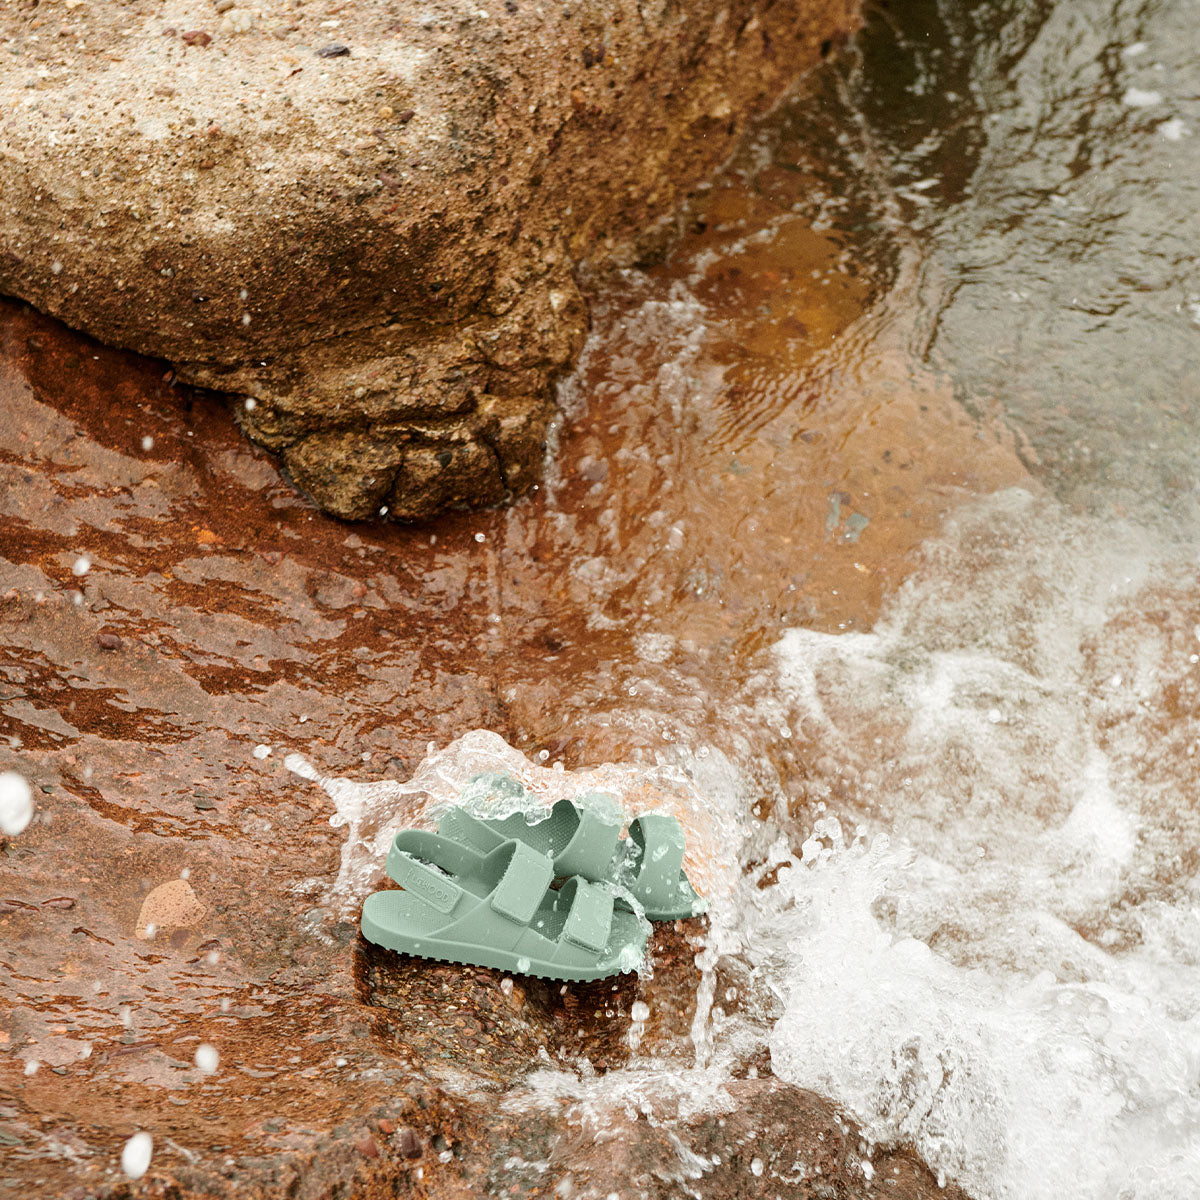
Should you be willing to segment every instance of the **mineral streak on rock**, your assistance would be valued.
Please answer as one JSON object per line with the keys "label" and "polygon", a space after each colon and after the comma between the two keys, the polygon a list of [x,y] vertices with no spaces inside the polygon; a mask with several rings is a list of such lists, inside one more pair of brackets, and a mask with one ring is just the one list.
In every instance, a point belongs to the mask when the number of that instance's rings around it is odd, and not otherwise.
{"label": "mineral streak on rock", "polygon": [[235,405],[245,433],[280,455],[293,480],[324,508],[341,517],[423,518],[448,507],[490,504],[529,489],[539,476],[552,403],[551,384],[580,348],[588,313],[575,281],[575,267],[629,262],[663,242],[685,194],[728,156],[747,120],[767,107],[857,19],[854,0],[589,0],[569,4],[358,1],[350,18],[322,5],[277,7],[260,20],[244,8],[184,0],[165,11],[147,0],[42,6],[21,1],[0,6],[0,35],[11,52],[0,75],[0,288],[111,344],[172,361],[181,379],[256,400]]}

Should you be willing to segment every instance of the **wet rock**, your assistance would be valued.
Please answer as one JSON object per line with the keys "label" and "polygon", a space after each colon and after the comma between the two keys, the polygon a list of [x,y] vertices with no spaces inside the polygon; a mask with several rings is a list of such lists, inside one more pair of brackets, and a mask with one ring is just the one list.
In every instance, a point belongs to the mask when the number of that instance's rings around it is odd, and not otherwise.
{"label": "wet rock", "polygon": [[[354,47],[324,40],[323,12],[297,12],[278,34],[244,23],[236,6],[221,15],[219,54],[204,27],[166,38],[151,11],[96,3],[72,9],[73,38],[36,40],[41,9],[0,5],[0,38],[36,49],[43,103],[25,103],[23,71],[0,73],[5,153],[0,156],[0,287],[108,343],[173,361],[181,379],[257,401],[234,405],[246,435],[280,455],[291,478],[322,507],[342,517],[419,519],[448,508],[493,504],[530,489],[540,476],[554,380],[579,351],[587,318],[575,268],[628,262],[667,238],[682,199],[728,155],[749,118],[773,103],[830,40],[856,24],[854,0],[703,0],[681,7],[666,0],[592,0],[570,7],[460,5],[442,0],[414,8],[397,0],[363,0],[354,9]],[[166,71],[174,93],[161,95]]]}
{"label": "wet rock", "polygon": [[[39,796],[39,818],[0,852],[0,944],[21,969],[0,976],[0,1119],[31,1151],[4,1172],[33,1195],[130,1196],[113,1170],[134,1127],[155,1137],[145,1194],[228,1197],[551,1194],[565,1180],[577,1193],[667,1196],[942,1196],[928,1170],[902,1153],[866,1155],[854,1126],[831,1102],[773,1080],[765,1046],[746,1054],[725,1084],[731,1107],[685,1118],[664,1098],[649,1119],[613,1116],[614,1138],[598,1145],[584,1107],[568,1098],[535,1106],[526,1078],[539,1068],[604,1098],[607,1075],[629,1063],[633,1025],[643,1025],[638,1052],[675,1071],[690,1068],[702,921],[658,928],[653,980],[567,987],[402,959],[365,946],[331,887],[348,840],[327,794],[283,768],[287,754],[303,753],[321,773],[370,781],[411,772],[429,747],[481,727],[570,766],[657,754],[662,730],[629,701],[627,664],[648,613],[669,644],[639,651],[637,683],[668,687],[667,663],[684,663],[687,693],[714,698],[707,711],[677,706],[691,741],[718,744],[743,666],[796,610],[791,581],[803,582],[810,626],[863,628],[877,610],[882,577],[899,586],[916,545],[955,496],[1024,478],[956,409],[948,388],[915,387],[908,358],[880,376],[854,371],[825,397],[824,439],[787,443],[798,413],[779,400],[758,440],[720,424],[725,396],[695,398],[706,436],[688,439],[648,415],[667,402],[645,392],[664,364],[658,328],[638,344],[617,302],[596,305],[597,337],[581,385],[615,385],[603,421],[565,424],[561,490],[506,512],[446,516],[437,530],[381,525],[352,532],[296,496],[267,455],[244,441],[213,396],[164,380],[161,366],[92,344],[22,306],[0,302],[0,493],[20,501],[0,515],[0,573],[17,593],[0,605],[5,688],[0,770],[20,769]],[[727,335],[775,354],[770,322],[793,310],[834,338],[861,310],[794,287],[767,307],[742,275],[731,296],[709,291]],[[184,871],[203,916],[147,942],[136,934],[158,916],[140,908]],[[826,531],[830,478],[848,494],[873,493],[870,525],[855,545]],[[656,303],[712,255],[704,239],[642,283]],[[96,596],[139,632],[120,656],[96,654]],[[805,244],[784,259],[793,280],[828,265]],[[704,537],[667,552],[674,524],[696,521]],[[200,1043],[219,1050],[219,1069],[203,1076],[194,1061]],[[583,474],[583,457],[610,464],[601,489]],[[751,473],[712,470],[734,446]],[[783,1177],[788,1153],[824,1173]],[[740,240],[760,212],[732,208]],[[751,489],[770,465],[777,484],[767,498]],[[130,420],[114,421],[104,402],[117,394]],[[668,494],[646,464],[657,461],[675,484]],[[767,377],[762,388],[773,403],[789,392]],[[744,513],[762,521],[759,536],[745,536]],[[371,1129],[377,1159],[354,1146]],[[70,573],[83,552],[93,563],[84,577]],[[718,994],[744,981],[717,973]],[[647,496],[666,522],[647,522]],[[73,895],[70,911],[42,900]]]}

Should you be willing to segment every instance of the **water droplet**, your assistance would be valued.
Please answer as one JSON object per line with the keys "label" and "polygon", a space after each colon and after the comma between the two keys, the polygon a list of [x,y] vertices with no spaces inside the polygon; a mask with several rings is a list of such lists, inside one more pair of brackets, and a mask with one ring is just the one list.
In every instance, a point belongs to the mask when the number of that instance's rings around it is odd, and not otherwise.
{"label": "water droplet", "polygon": [[153,1148],[152,1135],[140,1131],[127,1140],[121,1152],[121,1167],[124,1174],[131,1180],[140,1179],[146,1172],[150,1164]]}
{"label": "water droplet", "polygon": [[0,774],[0,832],[10,837],[18,836],[29,824],[33,815],[33,805],[31,788],[23,776],[13,771],[7,771]]}
{"label": "water droplet", "polygon": [[207,1043],[201,1043],[196,1049],[194,1059],[196,1066],[206,1075],[212,1075],[217,1071],[219,1063],[219,1054],[215,1047]]}

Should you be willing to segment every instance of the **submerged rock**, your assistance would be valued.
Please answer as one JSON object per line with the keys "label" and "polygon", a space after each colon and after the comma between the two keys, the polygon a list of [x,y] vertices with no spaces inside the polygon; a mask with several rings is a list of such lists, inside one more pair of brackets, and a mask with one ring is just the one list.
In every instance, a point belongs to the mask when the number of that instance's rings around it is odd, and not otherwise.
{"label": "submerged rock", "polygon": [[552,403],[551,382],[579,350],[588,315],[574,278],[577,265],[629,261],[663,235],[683,196],[729,154],[748,118],[767,107],[857,19],[854,0],[598,2],[542,5],[520,0],[411,5],[392,0],[360,0],[350,19],[288,6],[263,14],[187,0],[165,15],[157,5],[93,0],[47,17],[46,8],[20,2],[0,9],[0,32],[10,51],[0,82],[0,288],[115,346],[170,360],[183,380],[238,395],[237,417],[250,438],[280,454],[292,479],[328,511],[345,518],[420,518],[452,506],[491,504],[529,488],[538,479]]}

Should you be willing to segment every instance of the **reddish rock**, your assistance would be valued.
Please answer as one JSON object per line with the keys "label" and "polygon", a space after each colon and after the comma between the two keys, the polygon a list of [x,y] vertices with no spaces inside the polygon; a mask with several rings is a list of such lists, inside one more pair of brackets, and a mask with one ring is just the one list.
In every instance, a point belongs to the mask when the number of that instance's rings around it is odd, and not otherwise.
{"label": "reddish rock", "polygon": [[[267,455],[247,444],[213,396],[164,381],[160,365],[102,348],[17,305],[0,304],[0,496],[0,574],[17,593],[0,606],[0,770],[19,769],[33,784],[35,820],[0,848],[0,1007],[0,1130],[18,1140],[1,1173],[31,1195],[228,1197],[349,1196],[540,1194],[565,1181],[602,1197],[636,1179],[647,1195],[942,1196],[928,1170],[903,1152],[866,1157],[854,1124],[829,1101],[773,1080],[765,1052],[734,1065],[731,1112],[686,1118],[667,1108],[658,1124],[611,1115],[617,1137],[598,1145],[569,1104],[507,1110],[501,1101],[535,1065],[574,1070],[584,1054],[600,1077],[627,1064],[632,1003],[649,1005],[640,1052],[688,1064],[702,922],[658,927],[653,978],[566,987],[402,958],[369,946],[327,896],[347,838],[325,793],[282,765],[296,751],[323,773],[372,781],[408,775],[434,745],[482,727],[558,762],[648,761],[661,750],[664,714],[690,740],[734,753],[726,717],[754,662],[785,622],[862,630],[955,498],[1024,479],[1009,444],[989,437],[905,357],[873,356],[813,401],[780,381],[797,379],[803,347],[831,345],[860,314],[869,281],[769,292],[779,282],[826,274],[845,244],[804,228],[774,245],[745,235],[796,203],[794,171],[772,187],[712,197],[742,245],[734,272],[710,269],[721,231],[690,234],[673,263],[642,278],[635,302],[660,299],[689,277],[721,320],[722,340],[703,347],[695,368],[735,387],[752,345],[756,426],[739,426],[740,395],[696,396],[697,438],[652,419],[663,352],[659,328],[639,332],[619,291],[596,300],[596,337],[578,384],[586,395],[606,387],[603,423],[583,413],[561,429],[561,482],[510,511],[448,517],[435,530],[382,525],[351,530],[298,497]],[[134,1188],[115,1175],[121,1145],[138,1128],[155,1137],[150,1174]],[[766,753],[803,808],[806,759],[783,743]],[[139,633],[120,655],[98,655],[95,635],[113,616]],[[662,711],[631,699],[626,663],[671,701]],[[846,509],[870,494],[870,524],[845,537]],[[195,1065],[201,1043],[219,1051],[215,1074]],[[678,1145],[711,1164],[686,1175]],[[637,653],[648,616],[663,641]],[[783,1179],[787,1157],[822,1170]],[[86,552],[93,567],[77,578],[71,567]],[[376,1159],[355,1147],[371,1129]],[[602,480],[583,461],[610,464]]]}

